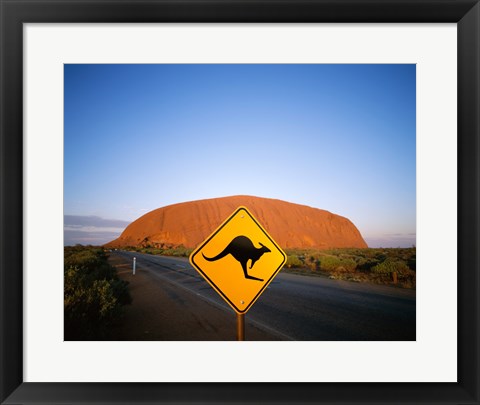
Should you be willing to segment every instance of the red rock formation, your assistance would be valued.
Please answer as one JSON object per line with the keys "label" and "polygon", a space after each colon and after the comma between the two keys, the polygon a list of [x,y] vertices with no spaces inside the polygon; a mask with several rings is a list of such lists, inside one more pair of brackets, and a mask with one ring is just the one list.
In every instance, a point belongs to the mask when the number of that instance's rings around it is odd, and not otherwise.
{"label": "red rock formation", "polygon": [[119,238],[107,244],[108,247],[140,246],[176,246],[195,247],[208,237],[238,206],[245,206],[282,248],[312,248],[323,249],[349,247],[366,248],[367,246],[360,233],[350,220],[323,210],[279,200],[249,196],[232,196],[175,204],[154,210],[144,215],[130,224],[124,231]]}

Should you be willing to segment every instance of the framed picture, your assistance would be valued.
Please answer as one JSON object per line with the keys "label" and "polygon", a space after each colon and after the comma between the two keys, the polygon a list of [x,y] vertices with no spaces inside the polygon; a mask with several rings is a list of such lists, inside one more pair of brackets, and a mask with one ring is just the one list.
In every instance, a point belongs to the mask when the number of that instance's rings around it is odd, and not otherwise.
{"label": "framed picture", "polygon": [[[479,403],[479,317],[478,188],[480,6],[477,1],[323,1],[296,2],[268,1],[103,1],[21,2],[0,0],[2,13],[1,72],[1,263],[1,358],[0,403],[268,403]],[[54,269],[63,268],[58,246],[58,230],[62,231],[63,181],[64,131],[71,122],[82,125],[83,116],[72,122],[64,116],[64,100],[76,104],[81,87],[71,86],[73,75],[85,75],[79,64],[122,66],[186,63],[192,72],[225,64],[213,76],[220,77],[232,66],[284,66],[290,76],[303,77],[321,72],[299,71],[296,64],[350,64],[386,66],[390,63],[406,66],[407,74],[416,73],[417,208],[419,260],[416,323],[403,342],[366,342],[362,345],[304,342],[302,347],[287,341],[253,345],[187,344],[154,345],[145,342],[79,342],[67,338],[52,345],[51,338],[63,332],[62,315],[63,280]],[[429,48],[438,58],[421,59]],[[38,83],[48,84],[35,93],[30,90]],[[178,80],[169,69],[160,72]],[[38,69],[37,61],[49,61]],[[47,114],[38,106],[48,105]],[[39,162],[49,170],[38,170]],[[120,74],[111,70],[106,77]],[[369,54],[368,46],[378,47]],[[149,74],[143,70],[132,75]],[[107,108],[99,102],[95,108]],[[189,138],[187,147],[196,140]]]}

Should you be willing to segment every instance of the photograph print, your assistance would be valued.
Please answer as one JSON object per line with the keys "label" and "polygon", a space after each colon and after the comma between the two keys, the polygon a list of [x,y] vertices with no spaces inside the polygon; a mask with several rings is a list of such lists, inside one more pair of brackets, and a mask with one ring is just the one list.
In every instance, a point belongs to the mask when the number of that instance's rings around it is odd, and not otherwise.
{"label": "photograph print", "polygon": [[64,64],[64,341],[416,341],[416,65],[410,64]]}

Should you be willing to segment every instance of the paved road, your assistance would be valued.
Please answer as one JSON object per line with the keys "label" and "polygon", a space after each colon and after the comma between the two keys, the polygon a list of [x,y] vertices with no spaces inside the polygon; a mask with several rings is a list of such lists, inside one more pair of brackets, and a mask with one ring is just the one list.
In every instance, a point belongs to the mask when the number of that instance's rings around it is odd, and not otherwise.
{"label": "paved road", "polygon": [[[326,278],[297,275],[281,272],[259,298],[246,315],[247,322],[271,335],[274,340],[333,341],[358,340],[415,340],[416,332],[416,302],[415,291],[391,287],[335,280]],[[158,280],[158,289],[176,289],[179,293],[188,295],[190,299],[206,302],[232,315],[233,311],[190,265],[188,259],[149,255],[116,250],[115,254],[131,261],[135,255],[138,269],[153,274],[152,280]]]}

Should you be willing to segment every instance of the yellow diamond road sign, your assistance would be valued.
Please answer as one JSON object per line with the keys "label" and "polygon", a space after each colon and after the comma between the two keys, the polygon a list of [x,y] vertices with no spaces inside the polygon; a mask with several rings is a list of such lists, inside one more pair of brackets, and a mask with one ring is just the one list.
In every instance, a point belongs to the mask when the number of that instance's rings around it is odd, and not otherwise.
{"label": "yellow diamond road sign", "polygon": [[190,262],[206,280],[227,302],[238,314],[246,313],[281,269],[286,261],[286,255],[248,210],[244,207],[239,207],[226,221],[196,249],[190,254]]}

